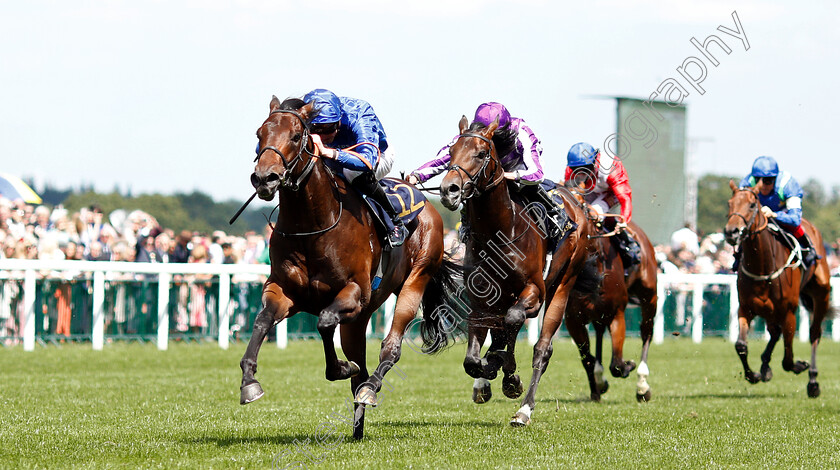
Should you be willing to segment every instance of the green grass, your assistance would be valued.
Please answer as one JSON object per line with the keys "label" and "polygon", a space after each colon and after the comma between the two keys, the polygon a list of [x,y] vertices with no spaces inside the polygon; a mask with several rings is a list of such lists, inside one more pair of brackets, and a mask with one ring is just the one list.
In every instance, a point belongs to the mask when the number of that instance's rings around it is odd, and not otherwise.
{"label": "green grass", "polygon": [[[685,339],[673,339],[652,347],[650,360],[653,401],[639,405],[635,399],[635,372],[626,380],[609,378],[611,386],[601,403],[590,402],[584,373],[570,340],[556,341],[554,354],[537,396],[538,400],[531,427],[516,430],[507,424],[520,402],[502,397],[499,378],[494,383],[494,397],[488,404],[474,405],[470,399],[472,381],[462,370],[463,343],[436,357],[422,356],[405,347],[400,365],[404,378],[394,371],[388,376],[393,388],[383,394],[381,407],[367,411],[365,440],[354,443],[349,426],[339,420],[349,396],[349,382],[328,383],[324,378],[323,352],[319,342],[298,340],[281,352],[272,343],[263,346],[258,376],[267,395],[249,406],[239,406],[239,363],[244,343],[223,351],[213,344],[172,344],[169,351],[159,352],[152,345],[110,344],[100,353],[85,345],[50,346],[27,354],[19,348],[0,350],[0,468],[270,468],[276,455],[286,453],[279,468],[295,463],[318,468],[766,468],[840,468],[840,345],[827,340],[820,347],[821,398],[806,398],[807,373],[797,376],[780,369],[781,345],[773,360],[775,376],[772,382],[750,385],[744,379],[732,344],[713,337],[698,346]],[[530,347],[519,344],[518,359],[524,382],[530,380]],[[319,431],[337,430],[332,447],[323,447],[314,441]],[[641,341],[629,339],[625,356],[637,359]],[[756,368],[763,342],[751,341],[751,360]],[[807,344],[795,342],[795,353],[801,360],[810,357]],[[369,342],[369,367],[378,354],[378,342]]]}

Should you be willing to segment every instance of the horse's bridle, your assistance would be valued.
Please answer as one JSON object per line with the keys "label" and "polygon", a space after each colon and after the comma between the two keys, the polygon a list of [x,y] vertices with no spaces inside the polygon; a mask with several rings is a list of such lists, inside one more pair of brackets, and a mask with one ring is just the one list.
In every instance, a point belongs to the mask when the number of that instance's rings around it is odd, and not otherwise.
{"label": "horse's bridle", "polygon": [[[467,184],[471,184],[473,189],[468,196],[463,198],[462,201],[479,195],[491,189],[500,183],[504,178],[504,172],[496,179],[480,190],[477,184],[477,179],[482,178],[489,178],[485,173],[495,151],[495,147],[492,140],[479,134],[471,133],[459,134],[458,140],[465,137],[471,137],[479,139],[488,143],[490,148],[480,168],[474,174],[470,174],[467,170],[458,165],[451,165],[446,168],[447,171],[455,170],[460,175],[465,175],[468,181],[461,187],[466,187]],[[500,165],[497,161],[496,166],[490,176],[496,172]]]}
{"label": "horse's bridle", "polygon": [[[767,226],[768,222],[765,218],[765,224],[757,230],[751,231],[752,227],[755,222],[760,211],[761,205],[758,200],[757,196],[754,195],[755,199],[755,208],[750,215],[749,221],[745,216],[738,212],[732,212],[728,214],[727,221],[733,217],[736,216],[740,217],[744,222],[746,226],[741,233],[746,232],[749,237],[763,231]],[[746,191],[752,193],[752,191],[748,189],[741,189],[738,191]]]}
{"label": "horse's bridle", "polygon": [[293,176],[294,171],[298,164],[302,162],[303,151],[312,157],[317,156],[307,149],[310,132],[309,128],[303,117],[297,111],[278,109],[271,112],[270,115],[280,113],[293,115],[298,118],[302,125],[303,129],[300,145],[298,152],[293,159],[289,162],[280,150],[272,146],[263,147],[255,158],[255,162],[259,161],[263,153],[270,150],[278,154],[283,162],[284,166],[284,171],[280,178],[280,186],[285,189],[296,191],[300,188],[301,184],[311,172],[315,163],[315,159],[311,157],[297,177]]}

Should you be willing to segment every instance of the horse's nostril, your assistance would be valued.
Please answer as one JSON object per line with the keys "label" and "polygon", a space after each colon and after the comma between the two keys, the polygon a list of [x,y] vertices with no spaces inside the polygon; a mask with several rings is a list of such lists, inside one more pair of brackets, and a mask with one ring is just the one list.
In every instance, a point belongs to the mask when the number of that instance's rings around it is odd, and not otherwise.
{"label": "horse's nostril", "polygon": [[275,173],[270,173],[265,179],[266,183],[269,183],[278,181],[280,178],[279,174]]}
{"label": "horse's nostril", "polygon": [[255,174],[257,173],[252,173],[252,176],[251,174],[250,179],[252,186],[256,188],[257,187],[260,185],[260,178]]}
{"label": "horse's nostril", "polygon": [[447,192],[452,193],[457,193],[460,191],[460,187],[459,186],[455,184],[452,184],[448,187]]}

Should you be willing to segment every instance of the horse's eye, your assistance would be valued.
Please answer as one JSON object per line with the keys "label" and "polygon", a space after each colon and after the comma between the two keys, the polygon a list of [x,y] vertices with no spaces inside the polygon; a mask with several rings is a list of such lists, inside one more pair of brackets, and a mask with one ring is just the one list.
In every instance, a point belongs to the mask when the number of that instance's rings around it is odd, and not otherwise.
{"label": "horse's eye", "polygon": [[487,156],[487,151],[482,151],[478,153],[475,158],[482,160],[486,158]]}
{"label": "horse's eye", "polygon": [[750,208],[753,209],[756,207],[756,203],[754,202],[753,201],[750,205]]}
{"label": "horse's eye", "polygon": [[301,139],[301,133],[297,133],[293,135],[291,140],[296,143],[300,141]]}

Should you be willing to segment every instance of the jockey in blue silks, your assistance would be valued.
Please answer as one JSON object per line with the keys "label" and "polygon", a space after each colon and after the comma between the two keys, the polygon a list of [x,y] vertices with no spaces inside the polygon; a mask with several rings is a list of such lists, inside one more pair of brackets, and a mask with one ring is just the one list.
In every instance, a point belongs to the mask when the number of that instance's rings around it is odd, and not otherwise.
{"label": "jockey in blue silks", "polygon": [[[779,170],[777,162],[770,156],[760,156],[754,162],[751,173],[742,179],[739,188],[750,188],[758,185],[759,189],[758,197],[762,211],[766,217],[772,218],[783,228],[794,235],[803,249],[803,263],[807,268],[818,259],[815,249],[808,235],[801,226],[802,214],[802,208],[801,204],[804,193],[798,182],[788,172]],[[733,270],[737,269],[740,257],[738,252]]]}
{"label": "jockey in blue silks", "polygon": [[398,217],[385,192],[378,180],[385,176],[393,165],[393,151],[389,145],[384,129],[370,104],[364,100],[337,96],[327,89],[315,89],[304,96],[303,100],[308,103],[313,101],[318,114],[311,120],[311,131],[317,154],[323,157],[332,159],[341,169],[346,179],[362,193],[378,202],[392,218],[395,228],[388,235],[388,240],[391,247],[402,245],[408,233],[403,223]]}

